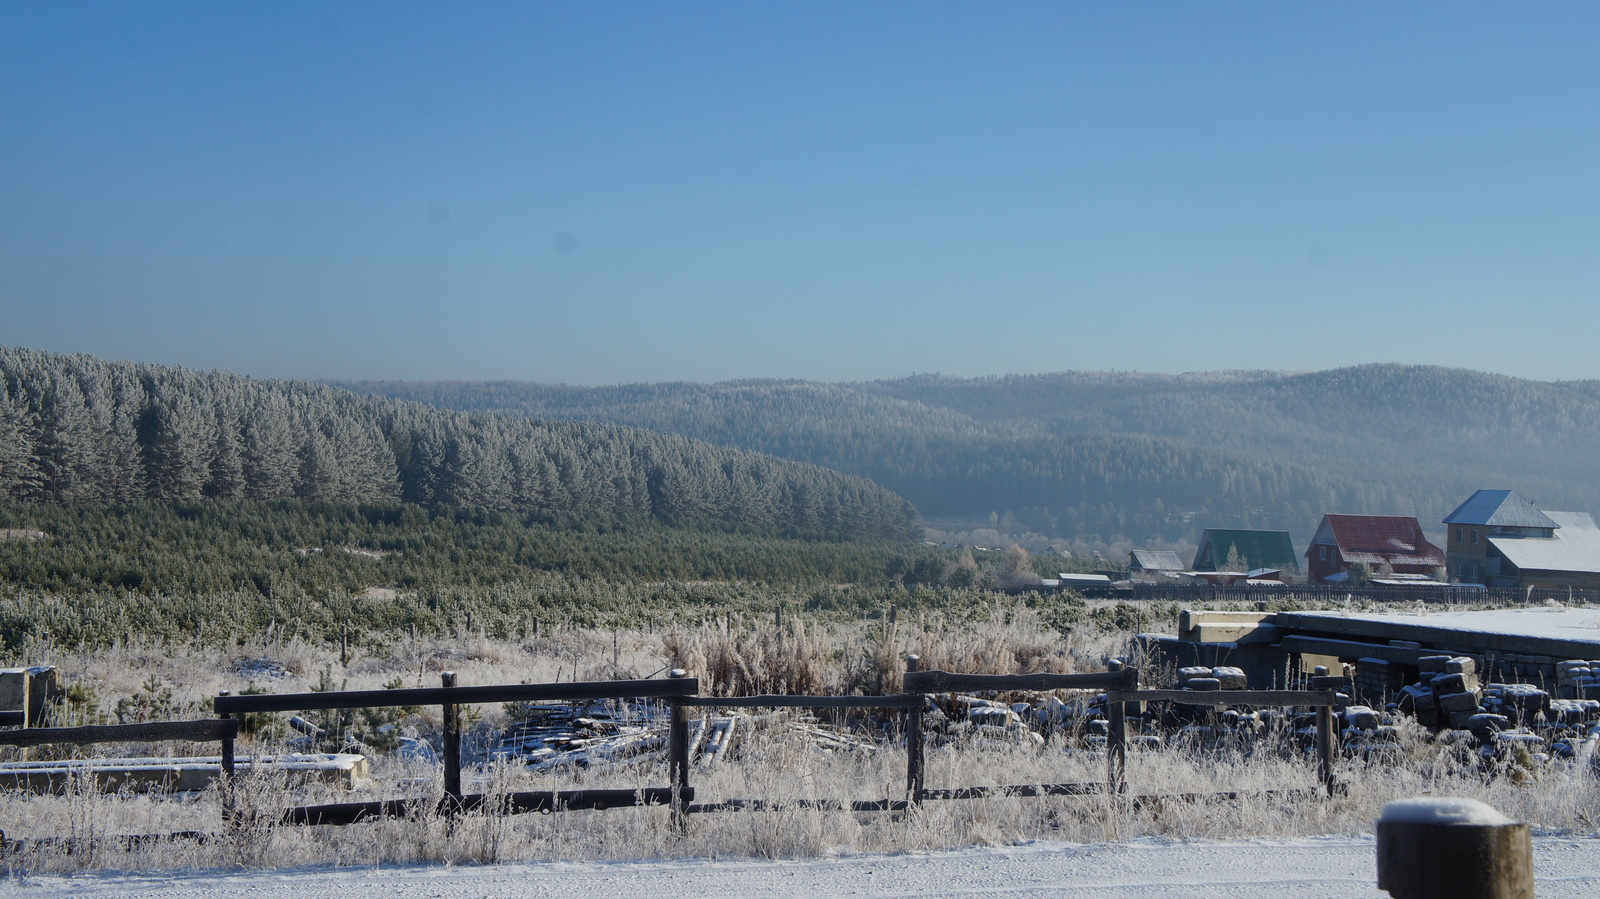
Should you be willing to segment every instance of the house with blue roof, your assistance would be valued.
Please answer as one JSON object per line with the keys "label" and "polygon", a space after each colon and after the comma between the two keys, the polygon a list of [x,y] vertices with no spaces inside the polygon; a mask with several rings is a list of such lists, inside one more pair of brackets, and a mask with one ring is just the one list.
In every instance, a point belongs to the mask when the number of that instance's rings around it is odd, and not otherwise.
{"label": "house with blue roof", "polygon": [[1446,527],[1447,568],[1451,581],[1497,587],[1574,587],[1600,589],[1600,529],[1589,512],[1541,511],[1530,501],[1511,490],[1479,490],[1442,520]]}

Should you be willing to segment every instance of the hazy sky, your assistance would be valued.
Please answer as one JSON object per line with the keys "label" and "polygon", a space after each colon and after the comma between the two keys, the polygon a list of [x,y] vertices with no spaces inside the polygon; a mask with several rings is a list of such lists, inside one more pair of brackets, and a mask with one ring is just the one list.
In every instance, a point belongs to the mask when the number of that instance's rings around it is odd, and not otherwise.
{"label": "hazy sky", "polygon": [[530,379],[573,383],[783,377],[846,381],[932,371],[965,375],[1086,369],[1322,368],[1372,361],[1448,364],[1545,379],[1600,378],[1600,4],[1590,3],[548,3],[10,3],[0,4],[0,343],[278,377]]}

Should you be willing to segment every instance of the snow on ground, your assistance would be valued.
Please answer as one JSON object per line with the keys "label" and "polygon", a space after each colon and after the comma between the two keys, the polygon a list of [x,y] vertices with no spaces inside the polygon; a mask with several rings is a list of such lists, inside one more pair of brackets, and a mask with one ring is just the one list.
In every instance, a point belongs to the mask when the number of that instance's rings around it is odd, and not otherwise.
{"label": "snow on ground", "polygon": [[1587,607],[1541,606],[1532,608],[1439,612],[1421,614],[1371,613],[1325,611],[1298,613],[1307,616],[1321,616],[1443,628],[1480,633],[1506,634],[1576,641],[1600,641],[1600,609]]}
{"label": "snow on ground", "polygon": [[[234,899],[292,896],[302,899],[504,899],[511,897],[559,897],[563,899],[625,899],[690,896],[700,899],[771,895],[893,897],[934,896],[1081,897],[1193,897],[1199,899],[1352,899],[1388,896],[1376,888],[1375,848],[1372,837],[1320,837],[1288,841],[1178,842],[1150,839],[1088,845],[1036,842],[1017,846],[952,852],[779,861],[709,860],[512,864],[478,867],[417,866],[232,873],[197,873],[24,878],[0,882],[0,894],[37,899],[64,897],[200,897]],[[1541,838],[1534,841],[1535,888],[1541,899],[1600,896],[1600,840]]]}

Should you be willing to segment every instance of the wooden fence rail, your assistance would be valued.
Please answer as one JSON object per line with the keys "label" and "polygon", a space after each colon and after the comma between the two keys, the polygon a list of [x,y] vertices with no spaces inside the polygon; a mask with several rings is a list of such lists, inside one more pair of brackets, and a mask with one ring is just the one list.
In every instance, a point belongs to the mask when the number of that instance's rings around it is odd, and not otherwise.
{"label": "wooden fence rail", "polygon": [[[461,788],[459,705],[484,703],[613,700],[686,696],[698,693],[699,681],[675,669],[670,678],[542,684],[495,685],[472,687],[458,687],[456,672],[442,672],[440,688],[311,692],[287,694],[218,695],[213,707],[222,718],[247,713],[436,705],[441,707],[445,804],[449,809],[464,809],[468,801]],[[687,756],[685,747],[681,767],[677,752],[669,752],[672,780],[680,797],[687,786]],[[403,800],[362,803],[366,815],[385,813],[386,809],[410,809]],[[680,739],[686,748],[687,718],[679,728],[679,705],[675,705],[669,740]],[[223,767],[231,773],[233,766],[232,739],[223,742]],[[331,822],[340,813],[328,812],[320,816]],[[361,820],[361,813],[351,820]]]}
{"label": "wooden fence rail", "polygon": [[[676,668],[664,679],[458,687],[454,672],[443,672],[439,688],[216,696],[214,706],[218,719],[107,726],[0,731],[0,745],[23,746],[165,740],[216,741],[222,744],[222,798],[225,820],[234,821],[234,743],[241,725],[236,715],[265,712],[438,705],[444,715],[444,800],[406,798],[289,808],[282,813],[282,822],[300,824],[347,824],[379,817],[412,815],[433,805],[443,815],[486,808],[508,813],[670,804],[676,821],[687,813],[788,806],[859,810],[904,810],[924,802],[1006,796],[1079,796],[1125,793],[1128,705],[1162,701],[1198,705],[1294,706],[1317,709],[1319,772],[1331,793],[1334,739],[1331,710],[1337,699],[1328,678],[1313,678],[1310,691],[1211,691],[1139,690],[1137,671],[1113,664],[1108,672],[1079,674],[975,675],[920,669],[920,658],[908,655],[902,693],[878,696],[827,696],[775,695],[720,697],[699,695],[699,680]],[[902,715],[907,744],[907,777],[905,798],[858,800],[787,800],[737,799],[697,804],[690,783],[689,715],[692,708],[745,708],[766,707],[895,710]],[[667,742],[668,786],[637,789],[595,789],[495,794],[463,794],[461,784],[459,706],[478,703],[616,700],[663,699],[671,708]],[[1062,690],[1104,691],[1108,724],[1106,782],[1102,783],[926,788],[923,717],[932,694]]]}

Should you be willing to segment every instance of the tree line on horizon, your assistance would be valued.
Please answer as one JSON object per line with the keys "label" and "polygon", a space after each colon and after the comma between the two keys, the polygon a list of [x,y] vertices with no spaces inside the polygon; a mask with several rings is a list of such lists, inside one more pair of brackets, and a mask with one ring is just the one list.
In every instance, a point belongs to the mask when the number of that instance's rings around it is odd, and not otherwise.
{"label": "tree line on horizon", "polygon": [[1476,488],[1513,488],[1548,508],[1599,510],[1600,382],[1538,382],[1471,371],[1425,366],[1369,365],[1315,373],[1248,371],[1185,375],[1085,372],[981,378],[925,376],[861,383],[754,380],[711,384],[661,383],[589,388],[521,382],[333,382],[360,392],[414,400],[445,408],[631,425],[800,460],[870,478],[912,501],[927,518],[981,521],[998,513],[1029,529],[1066,536],[1170,543],[1195,540],[1204,526],[1284,528],[1304,542],[1325,512],[1416,515],[1427,530]]}
{"label": "tree line on horizon", "polygon": [[147,500],[223,499],[409,503],[533,513],[555,522],[567,518],[657,522],[675,527],[714,528],[823,536],[905,539],[911,534],[917,512],[907,501],[868,479],[744,450],[610,423],[536,420],[446,410],[304,382],[258,380],[222,373],[0,347],[0,493],[18,501],[72,504],[124,504]]}

